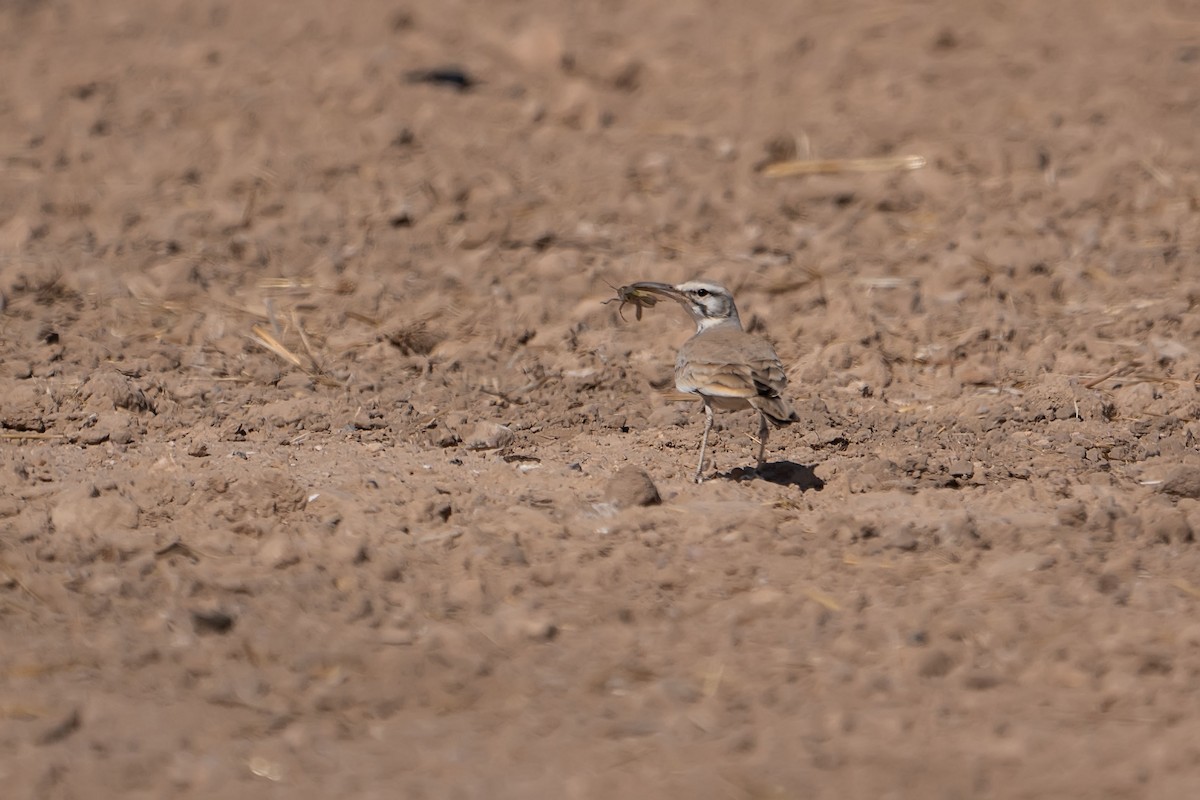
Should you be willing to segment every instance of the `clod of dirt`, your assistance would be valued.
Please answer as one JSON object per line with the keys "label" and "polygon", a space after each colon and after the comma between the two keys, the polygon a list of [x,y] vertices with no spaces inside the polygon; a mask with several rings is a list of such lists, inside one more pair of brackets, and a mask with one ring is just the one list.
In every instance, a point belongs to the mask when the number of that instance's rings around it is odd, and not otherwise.
{"label": "clod of dirt", "polygon": [[639,467],[627,466],[618,471],[606,488],[605,501],[621,508],[656,505],[662,502],[656,486],[647,472]]}
{"label": "clod of dirt", "polygon": [[912,530],[912,524],[907,524],[896,530],[890,532],[883,537],[883,547],[886,549],[893,549],[903,551],[913,551],[917,549],[919,545],[918,540]]}
{"label": "clod of dirt", "polygon": [[37,737],[37,743],[41,745],[54,744],[67,738],[80,728],[83,723],[78,708],[73,708],[64,716],[55,722]]}
{"label": "clod of dirt", "polygon": [[411,83],[427,83],[445,86],[465,92],[480,82],[463,68],[456,66],[446,66],[430,69],[411,70],[405,74],[406,80]]}
{"label": "clod of dirt", "polygon": [[773,137],[764,144],[765,156],[754,165],[754,171],[760,171],[773,164],[796,159],[798,152],[798,145],[795,136],[788,134],[783,134]]}
{"label": "clod of dirt", "polygon": [[271,569],[280,569],[294,564],[300,561],[300,555],[293,536],[286,533],[278,533],[265,539],[260,546],[256,558],[257,562]]}
{"label": "clod of dirt", "polygon": [[971,462],[963,461],[958,461],[949,465],[948,470],[949,474],[953,477],[963,479],[971,479],[974,475],[974,466]]}
{"label": "clod of dirt", "polygon": [[1193,499],[1200,499],[1200,467],[1194,466],[1180,466],[1171,473],[1162,484],[1160,489],[1163,493],[1178,497]]}
{"label": "clod of dirt", "polygon": [[1080,526],[1084,524],[1087,520],[1087,508],[1081,500],[1075,499],[1059,503],[1056,508],[1056,517],[1060,525],[1071,527]]}
{"label": "clod of dirt", "polygon": [[981,538],[975,521],[968,512],[962,511],[948,514],[942,518],[938,527],[938,533],[943,543],[948,546],[963,546],[969,543],[978,546],[985,546],[986,542]]}
{"label": "clod of dirt", "polygon": [[459,444],[461,440],[458,434],[451,430],[442,430],[432,438],[432,442],[437,446],[441,448],[446,448],[453,447]]}
{"label": "clod of dirt", "polygon": [[45,402],[45,394],[35,386],[22,384],[7,387],[4,408],[0,412],[0,428],[19,431],[42,432],[46,431],[46,426],[41,405]]}
{"label": "clod of dirt", "polygon": [[1055,560],[1052,556],[1048,556],[1034,552],[1021,552],[997,558],[984,563],[980,573],[990,580],[1003,580],[1020,579],[1028,573],[1047,569],[1054,565]]}
{"label": "clod of dirt", "polygon": [[565,38],[561,29],[546,22],[535,22],[528,27],[516,33],[507,43],[511,55],[526,69],[536,72],[549,72],[560,68],[570,59],[566,52]]}
{"label": "clod of dirt", "polygon": [[85,432],[79,437],[79,442],[87,446],[92,446],[101,444],[109,439],[110,433],[108,430],[99,430],[93,428]]}
{"label": "clod of dirt", "polygon": [[453,507],[449,502],[438,498],[433,498],[413,506],[410,516],[414,523],[447,522],[453,513]]}
{"label": "clod of dirt", "polygon": [[1144,527],[1149,530],[1154,540],[1164,544],[1182,544],[1194,541],[1194,532],[1186,516],[1179,509],[1169,508],[1156,514],[1152,512]]}
{"label": "clod of dirt", "polygon": [[56,532],[65,537],[71,537],[82,540],[101,534],[108,535],[134,530],[138,527],[140,510],[136,503],[116,492],[100,493],[92,484],[82,484],[62,492],[50,512],[50,519]]}
{"label": "clod of dirt", "polygon": [[429,330],[424,322],[416,322],[386,334],[384,338],[404,355],[427,355],[445,338],[439,333]]}
{"label": "clod of dirt", "polygon": [[98,410],[124,409],[135,412],[154,411],[153,405],[142,389],[136,386],[130,379],[115,371],[101,371],[91,376],[80,391],[87,402],[87,408]]}
{"label": "clod of dirt", "polygon": [[217,607],[200,607],[192,610],[191,615],[194,629],[197,634],[226,634],[234,627],[235,619],[229,612]]}
{"label": "clod of dirt", "polygon": [[649,416],[647,420],[647,425],[652,428],[682,427],[686,425],[688,420],[686,415],[678,406],[664,406],[653,411]]}
{"label": "clod of dirt", "polygon": [[946,676],[955,666],[955,660],[951,655],[940,649],[936,649],[929,652],[922,657],[918,666],[918,673],[921,677],[938,678]]}
{"label": "clod of dirt", "polygon": [[977,671],[969,674],[964,677],[962,683],[963,687],[969,690],[982,691],[991,689],[1000,685],[1002,681],[998,675],[983,671]]}
{"label": "clod of dirt", "polygon": [[[560,632],[560,628],[556,621],[544,611],[518,607],[509,607],[497,613],[490,634],[495,640],[512,646],[523,641],[546,642],[556,638]],[[471,586],[471,582],[464,582],[456,588],[461,592],[465,589],[467,595],[472,596],[478,592],[477,587]]]}
{"label": "clod of dirt", "polygon": [[490,422],[480,422],[465,440],[465,447],[470,450],[482,450],[497,449],[509,446],[514,442],[515,437],[512,431],[505,426]]}
{"label": "clod of dirt", "polygon": [[641,84],[645,66],[638,60],[627,57],[623,57],[615,60],[607,80],[615,89],[625,92],[635,92]]}
{"label": "clod of dirt", "polygon": [[548,641],[556,637],[559,631],[558,626],[548,619],[540,618],[532,618],[523,625],[522,630],[526,637],[535,641]]}
{"label": "clod of dirt", "polygon": [[407,627],[389,627],[381,631],[379,635],[379,642],[385,645],[396,646],[408,646],[414,644],[417,638],[415,631]]}

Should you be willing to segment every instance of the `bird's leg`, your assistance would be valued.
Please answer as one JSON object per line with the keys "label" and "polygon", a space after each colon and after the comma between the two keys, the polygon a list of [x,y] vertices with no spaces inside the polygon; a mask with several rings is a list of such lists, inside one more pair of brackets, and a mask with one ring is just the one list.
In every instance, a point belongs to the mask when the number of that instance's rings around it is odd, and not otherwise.
{"label": "bird's leg", "polygon": [[766,415],[760,411],[759,440],[759,451],[756,469],[761,469],[765,461],[765,449],[769,433],[768,421]]}
{"label": "bird's leg", "polygon": [[704,402],[706,418],[700,451],[699,462],[694,478],[695,482],[698,484],[703,482],[702,474],[704,465],[704,459],[707,442],[713,423],[714,414],[711,406],[707,398],[704,398]]}

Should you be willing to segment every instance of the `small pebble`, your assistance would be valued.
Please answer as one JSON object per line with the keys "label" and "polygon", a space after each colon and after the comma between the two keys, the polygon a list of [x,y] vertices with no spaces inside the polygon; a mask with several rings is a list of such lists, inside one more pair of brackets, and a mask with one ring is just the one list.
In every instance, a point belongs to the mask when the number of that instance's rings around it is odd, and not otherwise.
{"label": "small pebble", "polygon": [[199,634],[224,634],[232,630],[236,619],[227,611],[215,606],[206,606],[194,609],[191,613],[194,630]]}
{"label": "small pebble", "polygon": [[416,634],[409,628],[387,628],[380,632],[379,637],[380,644],[394,646],[405,646],[412,645],[416,640]]}
{"label": "small pebble", "polygon": [[515,436],[509,428],[493,422],[480,422],[463,442],[468,450],[481,450],[498,449],[509,446],[514,442]]}
{"label": "small pebble", "polygon": [[605,502],[610,503],[619,508],[656,505],[662,502],[656,486],[646,471],[637,467],[627,466],[618,471],[606,487]]}
{"label": "small pebble", "polygon": [[39,745],[48,745],[57,743],[69,737],[82,726],[82,719],[78,708],[73,708],[38,735],[36,740]]}
{"label": "small pebble", "polygon": [[462,68],[454,65],[435,68],[408,71],[405,75],[406,80],[411,83],[426,83],[448,87],[464,92],[477,85],[479,81]]}
{"label": "small pebble", "polygon": [[971,462],[963,461],[951,463],[948,469],[949,474],[953,477],[958,478],[968,479],[974,476],[974,467]]}
{"label": "small pebble", "polygon": [[110,436],[110,432],[106,430],[90,429],[81,435],[80,440],[84,445],[92,446],[100,444],[108,440]]}
{"label": "small pebble", "polygon": [[1200,467],[1194,466],[1179,466],[1162,483],[1160,490],[1165,494],[1192,499],[1200,499]]}

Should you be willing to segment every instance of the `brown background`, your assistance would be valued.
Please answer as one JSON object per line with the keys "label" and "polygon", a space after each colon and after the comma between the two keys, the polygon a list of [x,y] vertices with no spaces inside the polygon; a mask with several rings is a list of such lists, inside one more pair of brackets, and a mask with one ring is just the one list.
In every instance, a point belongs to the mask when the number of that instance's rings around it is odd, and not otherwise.
{"label": "brown background", "polygon": [[[1200,5],[1193,1],[818,2],[254,2],[0,2],[0,454],[0,784],[6,797],[549,797],[842,798],[1182,797],[1200,794],[1200,557],[1193,537],[1200,528],[1200,317]],[[752,416],[721,414],[710,483],[690,485],[702,414],[655,394],[690,326],[675,306],[619,317],[608,283],[700,277],[730,284],[748,322],[779,345],[802,422],[773,435],[767,479],[750,480]],[[811,159],[923,155],[921,171],[770,179],[755,169],[773,153]],[[659,486],[661,507],[616,509],[606,486],[624,466],[644,468]],[[468,91],[406,81],[409,71],[458,63],[483,82]]]}

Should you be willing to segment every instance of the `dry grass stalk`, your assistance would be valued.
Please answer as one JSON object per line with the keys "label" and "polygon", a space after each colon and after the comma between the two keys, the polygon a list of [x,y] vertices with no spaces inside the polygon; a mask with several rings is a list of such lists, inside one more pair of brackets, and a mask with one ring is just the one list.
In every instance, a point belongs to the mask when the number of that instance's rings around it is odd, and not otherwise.
{"label": "dry grass stalk", "polygon": [[492,385],[483,384],[479,386],[479,390],[485,394],[499,398],[504,401],[514,405],[522,405],[529,402],[527,395],[543,386],[550,381],[552,377],[560,377],[542,374],[534,376],[527,384],[512,390],[506,391],[500,388],[498,380],[493,379]]}
{"label": "dry grass stalk", "polygon": [[253,325],[252,330],[253,334],[250,339],[278,357],[294,366],[303,368],[301,360],[280,342],[276,339],[274,335],[259,325]]}
{"label": "dry grass stalk", "polygon": [[1200,375],[1196,376],[1191,379],[1183,378],[1173,378],[1160,373],[1140,371],[1141,364],[1137,362],[1127,362],[1084,384],[1085,388],[1094,389],[1104,382],[1115,379],[1120,379],[1121,385],[1126,387],[1146,383],[1175,387],[1188,383],[1196,385],[1200,384]]}
{"label": "dry grass stalk", "polygon": [[1110,379],[1118,376],[1126,372],[1135,366],[1130,363],[1126,363],[1118,366],[1106,373],[1084,384],[1084,387],[1088,389],[1094,389],[1100,384]]}
{"label": "dry grass stalk", "polygon": [[1189,595],[1196,598],[1200,598],[1200,590],[1185,579],[1180,578],[1170,582],[1172,586]]}
{"label": "dry grass stalk", "polygon": [[1148,158],[1142,158],[1139,163],[1146,172],[1152,178],[1164,188],[1169,190],[1174,189],[1176,183],[1171,175],[1151,162]]}
{"label": "dry grass stalk", "polygon": [[777,178],[801,175],[860,173],[915,170],[926,166],[926,160],[923,156],[910,155],[906,156],[852,159],[798,160],[778,162],[765,167],[761,172],[765,177]]}
{"label": "dry grass stalk", "polygon": [[258,288],[265,290],[286,290],[309,289],[314,286],[314,282],[311,278],[303,277],[269,277],[258,280],[257,284]]}
{"label": "dry grass stalk", "polygon": [[285,345],[270,331],[259,325],[253,325],[250,340],[327,386],[344,387],[345,383],[329,375],[325,371],[308,335],[304,330],[295,311],[293,309],[291,321],[295,328],[312,367],[306,367],[303,360]]}
{"label": "dry grass stalk", "polygon": [[266,297],[263,302],[267,314],[267,318],[270,323],[272,331],[277,339],[281,339],[284,335],[276,317],[274,301],[272,297]]}
{"label": "dry grass stalk", "polygon": [[291,314],[292,322],[300,338],[302,344],[312,364],[315,371],[320,374],[325,374],[325,370],[315,354],[308,336],[303,327],[299,319],[297,312],[293,309]]}
{"label": "dry grass stalk", "polygon": [[870,290],[880,289],[884,290],[911,287],[918,286],[918,281],[912,278],[885,276],[877,276],[873,277],[864,277],[856,279],[856,282],[866,287]]}
{"label": "dry grass stalk", "polygon": [[53,608],[50,604],[26,584],[6,562],[0,561],[0,573],[29,596],[40,604],[49,608]]}
{"label": "dry grass stalk", "polygon": [[826,609],[832,611],[840,611],[841,607],[833,597],[815,588],[810,587],[803,590],[803,594]]}

